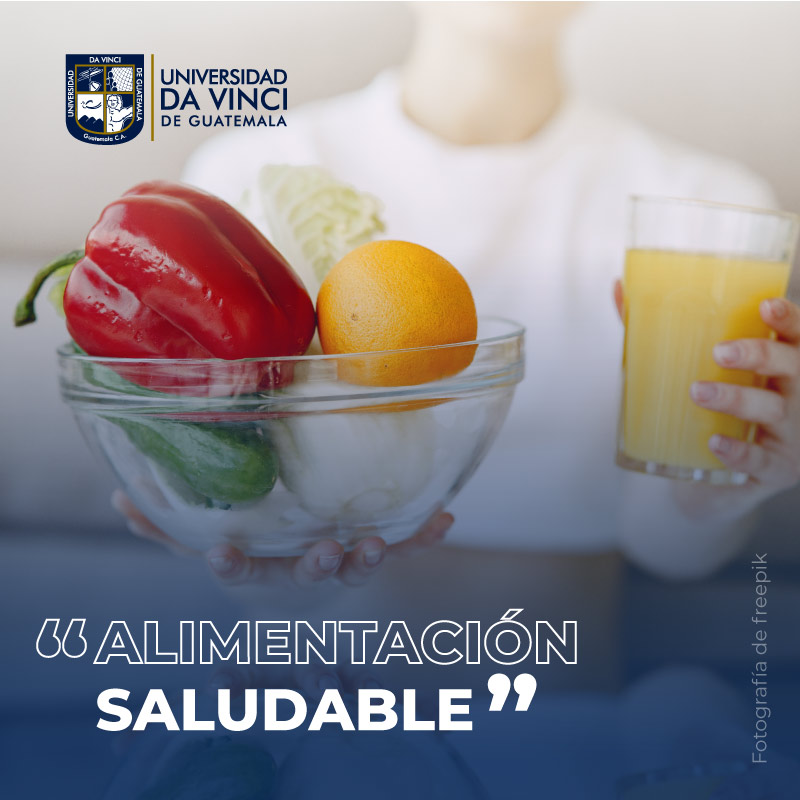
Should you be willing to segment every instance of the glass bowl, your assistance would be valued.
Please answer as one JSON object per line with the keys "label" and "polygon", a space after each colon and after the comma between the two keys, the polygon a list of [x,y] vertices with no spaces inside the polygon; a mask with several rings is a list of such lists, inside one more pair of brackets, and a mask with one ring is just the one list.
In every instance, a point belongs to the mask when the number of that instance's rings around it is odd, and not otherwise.
{"label": "glass bowl", "polygon": [[[227,542],[254,556],[298,555],[315,542],[330,537],[349,549],[366,536],[379,535],[389,544],[406,539],[455,496],[480,464],[502,425],[524,368],[523,327],[506,319],[488,318],[479,321],[479,339],[468,343],[374,353],[229,361],[214,359],[122,359],[89,357],[69,345],[58,350],[61,392],[91,448],[108,463],[135,504],[154,523],[174,539],[199,551]],[[414,385],[414,375],[442,374],[446,377]]]}

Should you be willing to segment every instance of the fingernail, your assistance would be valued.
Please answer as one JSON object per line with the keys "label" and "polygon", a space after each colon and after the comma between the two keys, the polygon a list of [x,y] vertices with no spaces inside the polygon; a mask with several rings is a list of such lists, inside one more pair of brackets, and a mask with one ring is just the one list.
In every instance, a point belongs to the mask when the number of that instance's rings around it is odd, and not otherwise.
{"label": "fingernail", "polygon": [[762,305],[769,315],[776,319],[780,319],[786,316],[787,312],[787,305],[782,299],[772,299],[764,301]]}
{"label": "fingernail", "polygon": [[452,517],[448,515],[438,522],[437,527],[434,533],[435,538],[440,539],[444,538],[451,527],[454,521]]}
{"label": "fingernail", "polygon": [[741,357],[741,349],[738,344],[731,342],[717,344],[713,349],[713,357],[718,363],[732,365],[737,363]]}
{"label": "fingernail", "polygon": [[318,677],[317,686],[320,691],[324,691],[328,689],[339,689],[340,685],[338,680],[334,674],[326,673]]}
{"label": "fingernail", "polygon": [[333,572],[337,570],[342,560],[343,554],[339,553],[334,555],[321,555],[317,559],[319,567],[323,572]]}
{"label": "fingernail", "polygon": [[384,549],[376,547],[367,550],[364,552],[363,557],[364,563],[368,566],[373,567],[378,565],[383,560],[384,554]]}
{"label": "fingernail", "polygon": [[703,382],[696,382],[692,384],[690,391],[692,399],[698,402],[708,402],[713,400],[717,394],[717,388],[713,383]]}
{"label": "fingernail", "polygon": [[713,435],[709,440],[709,446],[711,450],[721,455],[728,455],[732,448],[731,442],[725,438],[719,435]]}
{"label": "fingernail", "polygon": [[125,509],[124,505],[125,495],[121,490],[118,489],[113,491],[110,500],[112,508],[121,514],[125,515]]}
{"label": "fingernail", "polygon": [[141,538],[150,538],[148,530],[144,526],[137,522],[130,519],[127,523],[127,527],[130,532],[134,535]]}
{"label": "fingernail", "polygon": [[227,575],[233,571],[235,563],[233,559],[225,555],[211,556],[207,560],[212,570],[219,575]]}

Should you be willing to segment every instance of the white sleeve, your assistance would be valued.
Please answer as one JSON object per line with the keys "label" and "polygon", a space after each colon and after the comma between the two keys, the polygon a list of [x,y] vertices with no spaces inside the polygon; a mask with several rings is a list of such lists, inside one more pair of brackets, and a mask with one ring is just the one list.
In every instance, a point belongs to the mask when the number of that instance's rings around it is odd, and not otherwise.
{"label": "white sleeve", "polygon": [[182,178],[184,182],[214,194],[234,205],[238,204],[246,188],[251,185],[260,168],[266,164],[305,164],[315,162],[315,157],[310,146],[310,138],[302,116],[293,115],[288,126],[263,130],[244,130],[232,131],[212,138],[203,143],[190,157],[185,165]]}
{"label": "white sleeve", "polygon": [[693,188],[690,196],[710,201],[721,202],[758,208],[779,208],[777,197],[768,183],[754,172],[737,163],[720,157],[704,155],[693,163],[688,161],[684,167],[694,173],[687,182]]}

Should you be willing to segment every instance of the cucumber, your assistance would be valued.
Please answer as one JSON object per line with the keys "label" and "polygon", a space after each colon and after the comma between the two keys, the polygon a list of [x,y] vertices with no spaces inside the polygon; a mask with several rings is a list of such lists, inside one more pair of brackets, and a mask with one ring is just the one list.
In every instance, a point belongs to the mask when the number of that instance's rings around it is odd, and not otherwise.
{"label": "cucumber", "polygon": [[253,502],[268,494],[275,485],[278,475],[278,461],[274,451],[256,423],[238,422],[208,422],[169,418],[169,404],[174,400],[174,396],[141,387],[127,380],[105,365],[86,362],[83,376],[89,383],[115,393],[148,398],[165,398],[165,407],[160,412],[119,414],[103,413],[102,417],[123,430],[134,447],[203,498],[208,506],[225,507],[238,503]]}
{"label": "cucumber", "polygon": [[254,501],[268,494],[274,486],[278,475],[278,461],[270,445],[254,427],[245,424],[241,428],[217,424],[153,418],[105,417],[124,431],[131,443],[142,453],[179,478],[190,488],[216,505],[229,505]]}

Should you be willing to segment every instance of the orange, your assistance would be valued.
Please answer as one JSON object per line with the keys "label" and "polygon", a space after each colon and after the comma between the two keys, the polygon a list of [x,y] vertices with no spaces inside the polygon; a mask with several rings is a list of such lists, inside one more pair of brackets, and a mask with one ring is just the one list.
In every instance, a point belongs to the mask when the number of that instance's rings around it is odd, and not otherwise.
{"label": "orange", "polygon": [[405,241],[376,241],[360,246],[345,256],[331,269],[321,286],[317,301],[318,330],[323,351],[327,354],[352,353],[376,353],[356,358],[344,358],[339,361],[340,379],[361,385],[384,386],[416,385],[450,376],[466,368],[474,358],[475,344],[417,352],[391,353],[384,352],[474,341],[477,334],[477,319],[474,301],[467,283],[453,265],[429,249]]}

